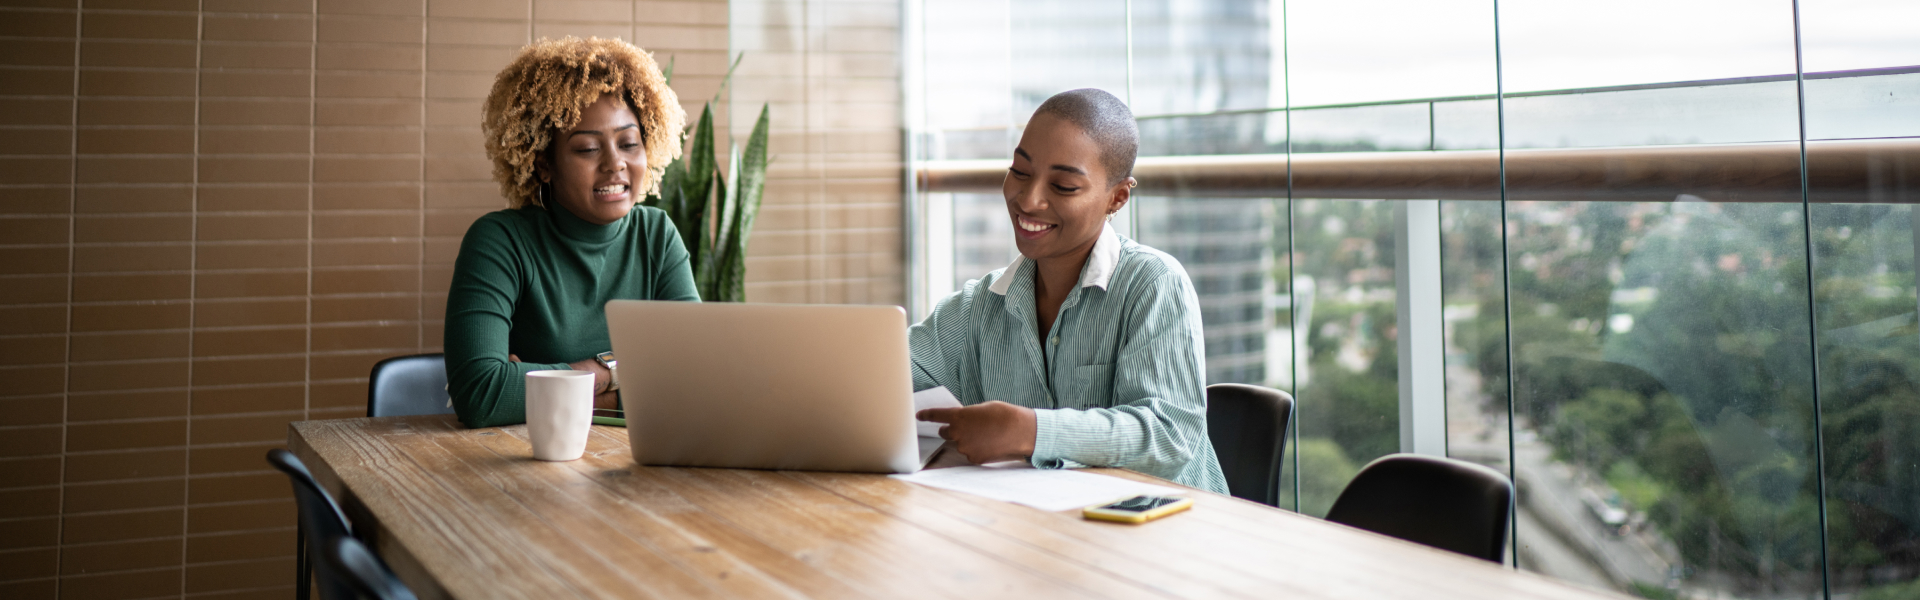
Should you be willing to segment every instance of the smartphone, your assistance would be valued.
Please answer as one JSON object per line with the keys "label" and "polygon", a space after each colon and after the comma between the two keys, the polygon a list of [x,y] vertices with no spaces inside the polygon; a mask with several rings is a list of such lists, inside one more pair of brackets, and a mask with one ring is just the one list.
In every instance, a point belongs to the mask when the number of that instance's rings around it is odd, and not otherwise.
{"label": "smartphone", "polygon": [[1083,516],[1088,519],[1101,520],[1129,523],[1142,523],[1189,509],[1195,504],[1191,498],[1186,497],[1142,495],[1108,504],[1083,509]]}

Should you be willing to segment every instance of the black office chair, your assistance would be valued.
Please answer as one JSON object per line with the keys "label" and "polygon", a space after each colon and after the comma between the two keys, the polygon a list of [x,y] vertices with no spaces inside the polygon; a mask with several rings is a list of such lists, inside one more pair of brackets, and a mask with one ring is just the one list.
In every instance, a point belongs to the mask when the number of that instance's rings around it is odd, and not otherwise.
{"label": "black office chair", "polygon": [[1231,494],[1237,497],[1273,506],[1278,504],[1282,455],[1294,402],[1287,393],[1275,389],[1252,385],[1227,383],[1207,386],[1207,425],[1209,434]]}
{"label": "black office chair", "polygon": [[298,517],[296,536],[297,598],[306,600],[316,580],[322,599],[354,598],[352,588],[324,562],[316,561],[315,557],[340,539],[352,537],[351,525],[336,501],[315,481],[303,462],[285,449],[272,449],[267,454],[267,462],[290,477],[296,502]]}
{"label": "black office chair", "polygon": [[1347,485],[1327,514],[1327,520],[1499,563],[1504,561],[1514,487],[1506,476],[1490,468],[1464,461],[1413,454],[1392,454],[1371,462]]}
{"label": "black office chair", "polygon": [[435,353],[394,357],[382,360],[372,368],[369,384],[367,417],[449,414],[454,412],[448,395],[444,354]]}
{"label": "black office chair", "polygon": [[416,596],[392,572],[385,563],[360,541],[351,537],[342,537],[329,545],[322,557],[332,571],[340,575],[360,597],[375,600],[415,600]]}

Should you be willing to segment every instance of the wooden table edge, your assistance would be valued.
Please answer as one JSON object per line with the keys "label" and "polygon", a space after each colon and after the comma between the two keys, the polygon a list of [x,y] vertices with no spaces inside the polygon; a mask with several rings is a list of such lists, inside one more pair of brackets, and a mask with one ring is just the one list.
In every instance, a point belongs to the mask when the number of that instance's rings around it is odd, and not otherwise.
{"label": "wooden table edge", "polygon": [[[347,488],[332,464],[325,461],[307,438],[308,431],[326,421],[361,420],[365,418],[299,421],[288,424],[288,447],[307,467],[319,484],[335,497],[355,525],[356,536],[368,542],[387,562],[396,575],[421,598],[451,598],[447,589],[418,558],[387,529],[360,498]],[[1322,522],[1406,547],[1413,551],[1448,557],[1465,568],[1495,568],[1538,584],[1559,588],[1573,597],[1585,596],[1599,598],[1626,597],[1608,591],[1586,588],[1540,574],[1465,556],[1397,538],[1321,520]],[[1189,487],[1147,474],[1119,468],[1091,468],[1087,472],[1180,489],[1209,503],[1231,502],[1243,509],[1261,509],[1293,512],[1232,496]],[[946,536],[919,523],[903,520],[902,524],[927,531],[932,534]],[[929,488],[935,491],[968,499],[979,499],[960,492]],[[867,503],[833,492],[861,506]],[[772,471],[776,473],[816,473],[809,471]],[[1126,527],[1130,525],[1105,524],[1109,526]]]}
{"label": "wooden table edge", "polygon": [[[317,482],[339,503],[354,527],[354,535],[373,548],[400,580],[421,600],[444,599],[453,597],[432,573],[404,544],[398,543],[394,536],[371,510],[342,481],[332,465],[323,459],[307,441],[304,429],[319,420],[290,422],[288,426],[288,450],[302,461]],[[310,557],[316,566],[320,557]]]}

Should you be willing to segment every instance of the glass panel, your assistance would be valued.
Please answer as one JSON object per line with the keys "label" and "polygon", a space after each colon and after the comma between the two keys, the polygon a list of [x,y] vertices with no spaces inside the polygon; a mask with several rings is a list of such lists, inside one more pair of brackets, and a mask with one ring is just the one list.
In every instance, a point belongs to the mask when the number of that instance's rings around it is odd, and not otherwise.
{"label": "glass panel", "polygon": [[1289,390],[1284,337],[1270,355],[1267,350],[1272,333],[1285,333],[1285,299],[1281,294],[1288,274],[1285,262],[1284,201],[1262,200],[1143,197],[1138,200],[1138,241],[1174,256],[1186,270],[1199,296],[1206,337],[1207,383],[1255,383]]}
{"label": "glass panel", "polygon": [[1792,3],[1784,2],[1760,4],[1745,0],[1616,0],[1604,3],[1566,2],[1562,0],[1503,0],[1499,4],[1504,85],[1507,93],[1791,74],[1795,72]]}
{"label": "glass panel", "polygon": [[1261,111],[1203,115],[1149,116],[1138,118],[1141,140],[1139,156],[1181,156],[1235,154],[1277,154],[1285,152],[1284,121],[1272,117],[1279,111]]}
{"label": "glass panel", "polygon": [[[1293,391],[1293,331],[1287,284],[1289,280],[1286,201],[1274,199],[1241,199],[1142,197],[1134,201],[1138,222],[1138,240],[1179,260],[1193,282],[1200,300],[1206,348],[1207,383],[1249,383]],[[1280,507],[1294,507],[1291,463],[1283,463]]]}
{"label": "glass panel", "polygon": [[1905,0],[1804,0],[1798,3],[1801,11],[1803,67],[1810,73],[1920,65],[1920,44],[1915,44],[1913,23],[1920,22],[1920,4]]}
{"label": "glass panel", "polygon": [[[1373,171],[1411,182],[1427,167],[1456,192],[1379,191],[1392,197],[1353,200],[1136,196],[1136,237],[1181,259],[1202,297],[1210,382],[1252,382],[1295,391],[1299,402],[1288,464],[1303,512],[1319,515],[1366,461],[1401,449],[1399,416],[1394,217],[1397,201],[1442,196],[1440,222],[1447,452],[1512,472],[1520,489],[1514,548],[1521,567],[1586,585],[1650,597],[1818,597],[1821,584],[1821,489],[1834,595],[1871,600],[1920,596],[1920,364],[1920,210],[1920,50],[1911,33],[1920,5],[1908,0],[1808,0],[1801,2],[1809,205],[1797,203],[1799,128],[1792,3],[1757,5],[1739,0],[1628,0],[1600,5],[1541,0],[1499,2],[1506,98],[1495,100],[1492,7],[1477,0],[1131,0],[1044,0],[1020,3],[924,0],[924,124],[916,129],[924,159],[1006,158],[1031,110],[1056,91],[1096,86],[1128,99],[1141,119],[1142,157],[1306,153],[1421,153],[1419,167],[1362,165],[1373,154],[1291,162],[1295,180],[1393,190],[1353,178]],[[998,194],[941,194],[930,205],[945,219],[938,287],[958,286],[1012,260],[1011,229]],[[1754,167],[1666,170],[1652,180],[1632,149],[1660,152],[1755,151]],[[1510,164],[1505,222],[1495,188],[1460,192],[1459,180],[1498,180],[1452,168],[1505,144]],[[1574,162],[1539,162],[1554,148],[1625,149],[1583,151]],[[1821,428],[1815,437],[1813,346],[1818,341]],[[1513,402],[1508,401],[1507,331],[1514,341]],[[1816,478],[1815,441],[1824,439],[1826,482]],[[1815,286],[1806,281],[1811,233]]]}
{"label": "glass panel", "polygon": [[1500,203],[1485,201],[1441,201],[1443,311],[1446,376],[1448,456],[1488,465],[1510,475],[1505,326],[1505,287],[1502,278],[1503,259],[1500,235]]}
{"label": "glass panel", "polygon": [[1806,306],[1800,206],[1788,203],[1580,203],[1515,201],[1512,206],[1513,322],[1516,368],[1516,468],[1527,512],[1541,527],[1519,530],[1521,566],[1589,584],[1589,580],[1527,550],[1552,538],[1584,554],[1610,587],[1643,594],[1669,592],[1759,597],[1818,592],[1819,530],[1815,512],[1810,352],[1805,333]]}
{"label": "glass panel", "polygon": [[[1137,115],[1188,114],[1282,106],[1282,79],[1274,68],[1279,61],[1276,35],[1269,25],[1270,0],[1130,0],[1133,13],[1133,89],[1130,104]],[[1240,132],[1258,135],[1258,125]]]}
{"label": "glass panel", "polygon": [[1490,3],[1455,0],[1407,1],[1387,0],[1288,0],[1285,4],[1289,47],[1288,86],[1292,106],[1300,107],[1487,94],[1495,92],[1493,16]]}
{"label": "glass panel", "polygon": [[922,157],[931,160],[951,159],[1010,158],[1013,144],[1011,136],[1012,116],[1011,81],[1008,66],[1011,49],[1009,4],[1002,2],[978,2],[963,0],[924,0],[921,16],[929,26],[922,27],[924,65],[922,75],[925,122],[920,133]]}
{"label": "glass panel", "polygon": [[1910,204],[1812,204],[1816,254],[1824,445],[1826,452],[1830,563],[1835,593],[1859,593],[1861,598],[1912,597],[1920,592],[1920,555],[1920,463],[1920,363],[1920,339],[1916,339],[1914,271],[1916,216]]}
{"label": "glass panel", "polygon": [[1040,103],[1057,92],[1081,88],[1099,88],[1127,100],[1127,3],[1107,0],[1024,0],[1011,4],[1011,44],[1010,65],[1012,92],[1012,124],[1017,129],[1022,128]]}
{"label": "glass panel", "polygon": [[[1920,64],[1899,69],[1867,70],[1810,75],[1805,82],[1808,138],[1812,140],[1862,138],[1920,137]],[[1905,73],[1887,73],[1883,71],[1909,71]]]}
{"label": "glass panel", "polygon": [[[1401,360],[1445,361],[1453,334],[1442,335],[1447,343],[1414,357],[1399,356],[1400,317],[1419,314],[1396,305],[1396,211],[1403,200],[1433,199],[1446,193],[1435,190],[1400,189],[1363,180],[1371,173],[1411,182],[1438,178],[1403,176],[1418,167],[1303,161],[1295,157],[1293,179],[1339,188],[1380,189],[1392,197],[1349,200],[1294,198],[1295,287],[1302,330],[1297,421],[1301,512],[1322,516],[1360,467],[1383,455],[1407,450],[1414,440],[1402,439],[1400,378]],[[1496,81],[1491,4],[1471,1],[1398,2],[1387,0],[1290,0],[1286,3],[1288,92],[1294,109],[1285,119],[1294,153],[1381,153],[1383,162],[1400,160],[1385,155],[1398,151],[1417,152],[1439,164],[1460,165],[1443,149],[1495,147],[1499,137],[1493,95]],[[1465,236],[1488,235],[1497,249],[1499,228],[1491,222],[1479,228],[1442,229],[1442,265],[1456,258],[1454,250],[1486,243]],[[1503,395],[1478,403],[1462,403],[1465,420],[1505,432],[1506,408]],[[1485,161],[1460,169],[1482,171],[1467,179],[1482,182],[1472,197],[1497,198],[1497,162]],[[1460,457],[1505,467],[1504,437],[1495,437]],[[1484,395],[1484,379],[1447,373],[1445,393],[1477,398]],[[1451,272],[1443,270],[1441,283],[1449,301],[1472,305],[1484,300],[1475,290],[1450,284]],[[1496,287],[1499,262],[1459,260],[1460,278],[1491,267]],[[1408,248],[1409,259],[1431,260],[1431,250]],[[1483,95],[1488,99],[1432,102],[1429,98]],[[1456,353],[1469,370],[1483,357]],[[1439,400],[1438,390],[1414,390]]]}
{"label": "glass panel", "polygon": [[1006,267],[1017,253],[1012,226],[1004,197],[996,194],[954,194],[952,209],[953,249],[953,291],[961,290],[967,281],[981,278],[989,272]]}
{"label": "glass panel", "polygon": [[[1051,0],[1013,4],[928,0],[926,9],[928,128],[920,135],[933,159],[1010,158],[1020,131],[1038,104],[1054,93],[1081,87],[1099,87],[1124,98],[1126,93],[1126,4],[1093,0]],[[950,254],[930,249],[929,256],[951,256],[950,281],[929,281],[930,292],[947,293],[1010,263],[1016,252],[1003,198],[996,194],[952,194],[950,201]]]}
{"label": "glass panel", "polygon": [[1297,407],[1301,513],[1322,517],[1359,468],[1375,458],[1399,451],[1398,357],[1395,337],[1394,202],[1384,201],[1297,200],[1294,215],[1297,321],[1306,325],[1301,369],[1298,373],[1299,401]]}
{"label": "glass panel", "polygon": [[1810,210],[1815,254],[1815,286],[1830,574],[1834,596],[1873,600],[1920,597],[1920,330],[1916,326],[1915,256],[1920,253],[1920,213],[1913,210],[1920,196],[1920,49],[1908,24],[1920,19],[1920,3],[1880,0],[1812,0],[1801,3],[1806,87],[1808,137],[1813,140],[1853,139],[1845,142],[1812,142],[1808,145]]}
{"label": "glass panel", "polygon": [[1304,153],[1397,150],[1433,150],[1433,103],[1415,102],[1365,106],[1296,110],[1292,125],[1293,151]]}
{"label": "glass panel", "polygon": [[[1132,0],[1134,57],[1131,106],[1140,118],[1142,156],[1284,153],[1284,129],[1269,130],[1266,109],[1282,98],[1283,67],[1277,47],[1280,31],[1270,26],[1271,0]],[[1205,339],[1207,383],[1254,383],[1292,392],[1287,314],[1285,200],[1151,196],[1173,189],[1167,181],[1144,177],[1129,210],[1138,241],[1173,255],[1184,266],[1199,295]],[[1293,507],[1292,472],[1283,467],[1280,506]]]}
{"label": "glass panel", "polygon": [[1437,102],[1432,104],[1434,148],[1438,150],[1452,150],[1495,149],[1499,147],[1500,138],[1499,105],[1495,99],[1486,99]]}
{"label": "glass panel", "polygon": [[[1644,147],[1737,142],[1774,142],[1736,150],[1790,157],[1798,150],[1791,4],[1763,7],[1727,0],[1635,0],[1604,6],[1521,0],[1501,3],[1502,51],[1508,92],[1751,77],[1760,79],[1515,97],[1507,99],[1508,217],[1514,383],[1514,470],[1520,490],[1516,537],[1519,566],[1581,584],[1651,597],[1807,598],[1821,593],[1820,551],[1804,223],[1800,202],[1706,202],[1701,199],[1755,197],[1747,191],[1770,185],[1785,189],[1774,197],[1793,198],[1798,161],[1776,160],[1756,169],[1624,169],[1632,154],[1561,154],[1527,149],[1584,146]],[[1620,197],[1631,202],[1542,202],[1571,195]]]}
{"label": "glass panel", "polygon": [[1507,149],[1534,148],[1700,144],[1771,141],[1790,142],[1798,140],[1798,121],[1790,117],[1796,109],[1795,83],[1789,75],[1768,82],[1514,97],[1506,98]]}

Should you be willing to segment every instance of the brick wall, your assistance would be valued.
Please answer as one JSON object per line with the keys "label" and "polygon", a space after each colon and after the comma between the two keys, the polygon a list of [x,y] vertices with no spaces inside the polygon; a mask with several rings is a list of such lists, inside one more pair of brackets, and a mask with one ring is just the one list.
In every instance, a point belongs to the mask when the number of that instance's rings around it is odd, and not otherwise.
{"label": "brick wall", "polygon": [[[446,281],[461,233],[477,215],[502,206],[479,148],[478,107],[495,71],[533,36],[618,35],[677,62],[676,86],[691,113],[716,91],[727,62],[729,6],[721,1],[331,0],[8,0],[0,3],[0,433],[0,598],[288,597],[292,582],[293,512],[286,481],[261,460],[266,449],[283,445],[288,421],[362,415],[367,371],[379,358],[438,349]],[[750,56],[740,77],[767,81],[743,87],[806,91],[776,105],[776,176],[750,266],[751,295],[762,301],[899,302],[898,145],[892,9],[885,3],[794,4],[817,16],[794,47]],[[827,37],[843,26],[856,37]]]}

